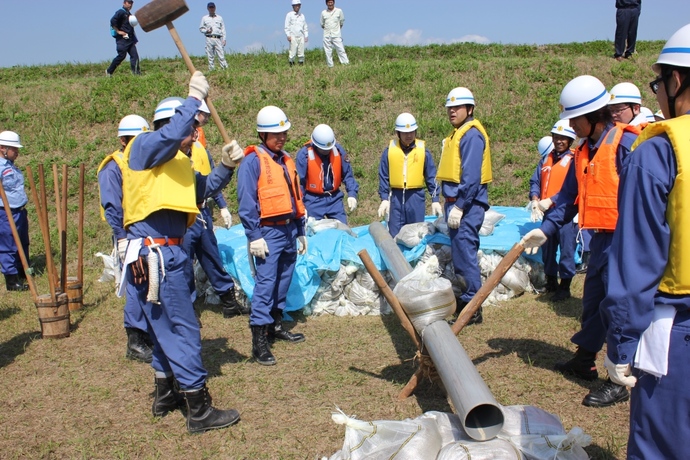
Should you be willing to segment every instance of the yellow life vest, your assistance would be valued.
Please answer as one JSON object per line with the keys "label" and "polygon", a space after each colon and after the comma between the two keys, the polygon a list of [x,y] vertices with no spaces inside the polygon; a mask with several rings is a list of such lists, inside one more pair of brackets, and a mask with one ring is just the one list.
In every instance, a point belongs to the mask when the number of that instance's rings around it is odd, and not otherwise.
{"label": "yellow life vest", "polygon": [[211,172],[211,166],[208,154],[206,150],[200,142],[197,141],[193,143],[191,150],[191,157],[193,169],[203,175],[208,176]]}
{"label": "yellow life vest", "polygon": [[673,187],[669,194],[666,216],[670,231],[670,244],[667,264],[663,273],[658,290],[665,293],[675,295],[685,295],[690,294],[690,247],[688,231],[690,230],[690,214],[687,209],[690,191],[690,139],[687,135],[690,131],[690,114],[649,124],[642,132],[632,147],[632,151],[645,140],[663,133],[668,136],[675,154],[677,165],[677,173]]}
{"label": "yellow life vest", "polygon": [[492,172],[489,137],[482,125],[478,120],[474,119],[454,130],[452,134],[444,140],[444,144],[440,161],[436,177],[437,181],[446,181],[456,183],[460,183],[462,171],[460,144],[461,139],[468,130],[473,127],[480,131],[484,138],[485,142],[481,170],[481,176],[480,183],[485,184],[492,181]]}
{"label": "yellow life vest", "polygon": [[[141,221],[154,212],[165,209],[187,213],[187,227],[191,226],[194,222],[198,213],[195,197],[195,176],[189,159],[183,152],[178,151],[175,157],[165,163],[146,170],[136,171],[129,168],[129,157],[133,142],[129,142],[123,154],[123,197],[124,225],[125,229],[134,223]],[[148,135],[143,133],[136,137]]]}
{"label": "yellow life vest", "polygon": [[416,189],[425,187],[424,175],[425,153],[425,141],[417,139],[415,141],[415,147],[406,155],[399,145],[399,140],[393,139],[390,143],[388,148],[389,178],[391,188],[400,189]]}
{"label": "yellow life vest", "polygon": [[[116,150],[111,154],[106,156],[102,161],[99,166],[97,170],[97,176],[106,165],[111,161],[115,161],[122,172],[123,168],[123,152],[120,150]],[[105,214],[105,210],[101,204],[100,209],[101,220],[106,221]],[[99,196],[100,194],[100,188],[99,190]],[[102,200],[99,201],[102,203]]]}

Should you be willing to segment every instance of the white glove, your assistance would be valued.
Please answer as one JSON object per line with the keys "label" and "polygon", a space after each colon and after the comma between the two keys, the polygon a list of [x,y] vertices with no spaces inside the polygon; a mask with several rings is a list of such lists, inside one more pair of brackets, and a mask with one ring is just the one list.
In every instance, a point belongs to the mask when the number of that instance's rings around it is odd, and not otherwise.
{"label": "white glove", "polygon": [[378,216],[379,218],[383,218],[389,214],[390,204],[388,200],[383,200],[380,205],[378,211]]}
{"label": "white glove", "polygon": [[124,34],[126,35],[123,35],[123,37],[125,40],[129,40],[130,38],[128,34]]}
{"label": "white glove", "polygon": [[632,376],[632,368],[630,364],[614,364],[609,358],[607,354],[604,363],[609,375],[609,378],[616,384],[630,387],[634,387],[636,383],[636,377]]}
{"label": "white glove", "polygon": [[347,200],[349,211],[349,212],[353,212],[356,209],[357,205],[357,199],[353,197],[348,197]]}
{"label": "white glove", "polygon": [[124,262],[127,248],[128,244],[128,240],[125,238],[121,238],[123,239],[118,239],[117,244],[117,252],[120,264],[122,265]]}
{"label": "white glove", "polygon": [[450,211],[447,218],[447,224],[449,228],[454,229],[459,228],[461,220],[463,215],[463,211],[457,207],[453,206]]}
{"label": "white glove", "polygon": [[299,236],[297,237],[298,245],[298,254],[301,255],[305,254],[307,251],[307,247],[308,245],[306,236]]}
{"label": "white glove", "polygon": [[265,259],[269,253],[268,246],[264,238],[260,238],[251,242],[250,242],[249,246],[250,254],[255,257]]}
{"label": "white glove", "polygon": [[534,200],[530,202],[531,216],[530,218],[531,222],[537,222],[542,220],[543,218],[544,213],[539,207],[539,200]]}
{"label": "white glove", "polygon": [[538,205],[539,209],[543,212],[547,211],[553,204],[553,202],[550,198],[546,198],[546,199],[539,201],[538,200]]}
{"label": "white glove", "polygon": [[228,228],[229,229],[232,225],[232,217],[228,209],[226,208],[221,208],[220,210],[220,214],[225,224],[226,228]]}
{"label": "white glove", "polygon": [[443,216],[443,210],[441,204],[438,202],[432,202],[431,206],[433,215],[438,217]]}
{"label": "white glove", "polygon": [[537,228],[530,231],[522,238],[520,242],[525,248],[525,252],[528,254],[536,254],[539,248],[547,241],[547,237],[541,229]]}
{"label": "white glove", "polygon": [[190,79],[189,84],[189,91],[188,95],[197,99],[201,101],[207,97],[209,90],[209,84],[205,76],[200,71],[196,71]]}
{"label": "white glove", "polygon": [[244,156],[244,152],[235,139],[228,144],[222,147],[222,152],[221,163],[229,168],[235,168],[243,160]]}

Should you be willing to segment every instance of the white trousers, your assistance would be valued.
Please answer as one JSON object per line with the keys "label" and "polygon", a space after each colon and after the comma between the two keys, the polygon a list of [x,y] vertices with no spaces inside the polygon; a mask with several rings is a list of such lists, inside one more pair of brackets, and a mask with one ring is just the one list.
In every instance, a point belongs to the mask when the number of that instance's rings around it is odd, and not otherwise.
{"label": "white trousers", "polygon": [[345,65],[350,64],[346,53],[344,47],[341,37],[323,37],[323,45],[326,57],[328,67],[333,67],[334,63],[332,57],[332,53],[334,47],[335,49],[339,60],[341,64]]}
{"label": "white trousers", "polygon": [[293,36],[291,38],[289,50],[289,62],[294,63],[295,56],[297,56],[299,62],[304,62],[304,44],[305,44],[303,36]]}
{"label": "white trousers", "polygon": [[206,52],[209,66],[209,70],[214,70],[214,54],[218,56],[219,63],[221,68],[226,70],[227,64],[224,55],[224,51],[221,38],[206,37]]}

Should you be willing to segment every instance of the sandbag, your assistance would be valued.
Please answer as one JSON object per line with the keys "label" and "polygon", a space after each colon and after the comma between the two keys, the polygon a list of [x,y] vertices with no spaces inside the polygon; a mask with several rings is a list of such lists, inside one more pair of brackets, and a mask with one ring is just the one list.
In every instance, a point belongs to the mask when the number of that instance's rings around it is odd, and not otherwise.
{"label": "sandbag", "polygon": [[429,222],[421,222],[404,225],[394,239],[396,243],[400,244],[408,248],[414,248],[427,236],[435,233],[436,229],[433,223]]}
{"label": "sandbag", "polygon": [[307,219],[306,228],[308,237],[322,231],[330,229],[335,229],[347,232],[350,235],[356,238],[358,235],[354,233],[348,225],[336,219],[323,219],[317,220],[311,217]]}
{"label": "sandbag", "polygon": [[463,441],[453,442],[444,446],[439,452],[436,458],[438,460],[525,460],[526,458],[520,450],[509,441],[497,438],[482,442]]}
{"label": "sandbag", "polygon": [[495,225],[499,222],[505,218],[505,215],[497,212],[492,209],[486,211],[482,225],[482,226],[479,232],[480,236],[487,236],[492,234],[494,230]]}
{"label": "sandbag", "polygon": [[516,405],[512,406],[502,406],[502,410],[504,415],[504,423],[499,436],[507,437],[514,436],[538,434],[543,435],[564,435],[565,431],[558,417],[555,415],[534,406],[524,405]]}

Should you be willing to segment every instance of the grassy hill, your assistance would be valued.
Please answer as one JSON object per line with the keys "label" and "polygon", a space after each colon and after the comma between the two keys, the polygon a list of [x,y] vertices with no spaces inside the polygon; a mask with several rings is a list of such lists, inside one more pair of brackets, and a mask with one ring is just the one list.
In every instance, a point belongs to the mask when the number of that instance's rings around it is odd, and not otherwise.
{"label": "grassy hill", "polygon": [[[439,389],[428,386],[406,402],[396,402],[397,394],[415,370],[407,361],[415,352],[393,318],[322,318],[305,320],[299,327],[309,338],[303,347],[278,348],[279,366],[266,370],[247,360],[251,353],[246,317],[225,321],[216,309],[202,309],[204,360],[209,370],[211,390],[220,407],[237,406],[244,418],[238,427],[195,437],[187,436],[179,413],[157,421],[150,414],[151,368],[124,360],[121,301],[112,294],[112,286],[97,283],[102,265],[92,254],[109,251],[111,232],[99,218],[96,170],[102,158],[117,148],[116,129],[120,118],[134,112],[150,120],[157,102],[168,96],[186,96],[189,74],[181,59],[143,60],[141,78],[130,75],[126,61],[109,80],[103,73],[108,63],[0,68],[0,130],[17,130],[24,145],[17,163],[20,168],[68,164],[70,168],[68,237],[70,272],[75,266],[77,165],[86,165],[85,264],[85,309],[73,315],[72,338],[58,341],[40,340],[35,309],[27,293],[0,296],[0,399],[2,403],[0,452],[4,458],[316,458],[339,450],[344,432],[328,418],[335,403],[364,419],[403,419],[427,410],[451,410]],[[473,91],[477,104],[475,113],[491,137],[494,178],[489,190],[492,204],[520,206],[527,202],[528,182],[537,162],[536,144],[558,118],[560,89],[580,73],[597,76],[609,88],[622,81],[634,82],[642,91],[644,104],[656,112],[656,103],[647,85],[662,42],[640,42],[635,58],[621,63],[612,60],[612,43],[603,41],[580,44],[525,46],[461,44],[418,47],[348,47],[351,66],[327,68],[320,50],[307,50],[305,67],[288,68],[286,54],[227,55],[230,70],[210,73],[211,97],[229,133],[243,145],[256,142],[255,117],[261,107],[271,104],[283,108],[293,124],[286,149],[293,154],[307,140],[315,124],[326,123],[334,128],[337,140],[348,150],[360,187],[360,206],[349,218],[352,225],[364,225],[376,219],[379,157],[392,135],[395,116],[406,110],[416,115],[419,134],[439,161],[441,140],[451,131],[443,105],[450,88],[464,85]],[[460,338],[501,404],[534,404],[559,415],[568,429],[579,425],[595,439],[588,452],[596,458],[624,457],[627,434],[627,404],[599,411],[578,405],[591,384],[567,380],[551,371],[554,361],[565,358],[573,348],[567,339],[578,328],[579,298],[556,307],[529,294],[487,311],[484,325],[464,331]],[[29,203],[33,263],[38,270],[39,291],[46,292],[45,258],[34,207]],[[218,159],[222,140],[211,124],[206,130],[211,152]],[[237,203],[233,181],[225,193],[235,218]],[[206,70],[206,57],[192,57],[197,69]],[[581,277],[576,278],[575,292],[581,289]],[[53,218],[53,247],[57,240]],[[52,175],[46,185],[52,190]]]}

